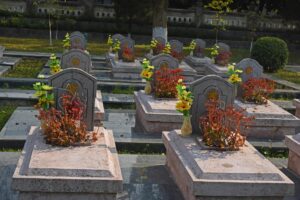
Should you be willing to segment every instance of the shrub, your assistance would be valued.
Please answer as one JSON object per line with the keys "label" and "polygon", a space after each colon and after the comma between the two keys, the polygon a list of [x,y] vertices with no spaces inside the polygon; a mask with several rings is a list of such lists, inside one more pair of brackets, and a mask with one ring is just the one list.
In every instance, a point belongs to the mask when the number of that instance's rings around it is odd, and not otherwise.
{"label": "shrub", "polygon": [[155,72],[155,84],[154,91],[155,97],[160,98],[176,98],[177,92],[176,86],[178,82],[179,79],[183,79],[183,77],[181,75],[182,69],[169,69],[168,67],[165,67],[158,70]]}
{"label": "shrub", "polygon": [[263,66],[265,71],[270,72],[274,72],[282,68],[287,64],[288,60],[289,53],[288,48],[286,42],[279,38],[273,37],[260,37],[254,44],[253,48],[251,52],[251,58],[252,58],[256,60]]}

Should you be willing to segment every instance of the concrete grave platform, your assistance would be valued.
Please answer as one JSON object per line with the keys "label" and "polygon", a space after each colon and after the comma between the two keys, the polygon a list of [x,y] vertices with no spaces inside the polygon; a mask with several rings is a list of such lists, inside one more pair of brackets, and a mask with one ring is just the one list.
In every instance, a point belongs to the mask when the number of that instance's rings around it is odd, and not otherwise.
{"label": "concrete grave platform", "polygon": [[68,199],[103,199],[112,200],[116,199],[117,193],[122,191],[122,182],[123,180],[112,131],[99,127],[94,127],[94,131],[98,133],[98,140],[90,146],[64,147],[56,147],[46,144],[40,129],[37,127],[32,127],[29,133],[13,177],[12,184],[13,190],[19,191],[19,199],[25,200],[34,199],[46,199],[51,200]]}
{"label": "concrete grave platform", "polygon": [[0,76],[4,75],[10,68],[11,70],[11,67],[10,66],[6,66],[0,65]]}
{"label": "concrete grave platform", "polygon": [[197,71],[190,66],[184,61],[183,60],[180,64],[179,62],[179,68],[183,70],[182,72],[182,76],[183,76],[186,82],[191,82],[197,79]]}
{"label": "concrete grave platform", "polygon": [[21,60],[21,58],[13,57],[9,57],[3,56],[5,57],[0,57],[0,65],[11,66],[13,67],[14,66]]}
{"label": "concrete grave platform", "polygon": [[190,66],[197,71],[198,74],[204,75],[206,70],[206,67],[211,65],[212,64],[212,60],[210,58],[206,57],[201,58],[199,57],[192,56],[188,56],[185,58],[185,62]]}
{"label": "concrete grave platform", "polygon": [[227,78],[230,76],[227,73],[228,70],[226,66],[221,66],[214,64],[208,64],[205,69],[205,75],[207,75],[214,74],[219,76],[223,78]]}
{"label": "concrete grave platform", "polygon": [[134,96],[136,104],[136,129],[140,129],[147,132],[147,133],[160,134],[165,131],[181,128],[183,120],[183,117],[181,113],[177,112],[175,108],[177,100],[175,99],[156,99],[150,95],[146,95],[142,89],[141,91],[135,92]]}
{"label": "concrete grave platform", "polygon": [[218,151],[203,149],[198,143],[194,137],[183,137],[179,136],[181,130],[175,130],[170,132],[163,132],[163,141],[166,148],[167,167],[186,200],[215,199],[213,200],[234,199],[268,199],[277,200],[281,199],[285,196],[294,194],[294,183],[271,163],[271,162],[262,156],[250,143],[246,142],[244,147],[237,151]]}
{"label": "concrete grave platform", "polygon": [[[9,119],[8,121],[0,132],[0,138],[3,139],[26,139],[30,126],[39,126],[40,124],[39,120],[35,117],[38,115],[38,111],[32,107],[18,107],[13,113]],[[95,100],[95,105],[94,122],[96,126],[101,126],[102,122],[105,118],[105,114],[102,97],[101,91],[97,91],[97,97]]]}
{"label": "concrete grave platform", "polygon": [[249,128],[245,130],[245,135],[250,138],[261,139],[281,140],[284,139],[285,135],[294,135],[296,132],[296,128],[300,126],[300,119],[299,119],[290,113],[286,111],[269,100],[266,105],[259,105],[248,103],[241,102],[240,100],[235,100],[234,106],[238,108],[245,109],[246,116],[254,116],[255,120],[250,124]]}
{"label": "concrete grave platform", "polygon": [[112,77],[118,79],[134,79],[141,80],[140,73],[141,73],[143,69],[141,64],[139,60],[135,59],[135,61],[133,62],[124,62],[121,60],[115,61],[114,59],[110,59],[110,66],[112,66]]}
{"label": "concrete grave platform", "polygon": [[300,100],[298,99],[294,99],[293,102],[294,107],[295,105],[296,110],[295,115],[296,117],[300,117]]}
{"label": "concrete grave platform", "polygon": [[296,134],[298,135],[289,136],[291,135],[287,136],[286,135],[285,142],[286,145],[289,149],[288,167],[288,168],[300,177],[300,133]]}

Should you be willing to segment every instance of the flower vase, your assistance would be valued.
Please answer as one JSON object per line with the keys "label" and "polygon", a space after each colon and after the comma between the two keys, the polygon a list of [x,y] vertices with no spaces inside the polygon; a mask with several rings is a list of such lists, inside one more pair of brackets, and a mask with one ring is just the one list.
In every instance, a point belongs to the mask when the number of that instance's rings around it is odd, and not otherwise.
{"label": "flower vase", "polygon": [[114,56],[114,60],[117,61],[119,60],[119,56],[117,51]]}
{"label": "flower vase", "polygon": [[234,98],[237,98],[238,93],[237,95],[238,91],[238,84],[234,84]]}
{"label": "flower vase", "polygon": [[183,122],[181,129],[181,136],[185,137],[191,135],[192,133],[191,117],[192,116],[185,116],[184,115]]}
{"label": "flower vase", "polygon": [[150,52],[150,54],[153,55],[153,49],[151,47]]}
{"label": "flower vase", "polygon": [[147,93],[147,95],[151,94],[152,89],[151,86],[151,82],[150,81],[146,81],[146,84],[144,90],[146,95]]}

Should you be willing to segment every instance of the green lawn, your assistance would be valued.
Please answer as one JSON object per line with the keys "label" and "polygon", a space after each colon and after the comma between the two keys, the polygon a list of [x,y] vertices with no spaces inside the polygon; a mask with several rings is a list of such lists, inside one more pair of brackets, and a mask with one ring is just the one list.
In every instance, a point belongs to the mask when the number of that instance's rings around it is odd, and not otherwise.
{"label": "green lawn", "polygon": [[5,77],[10,77],[21,78],[19,77],[26,78],[36,78],[38,74],[42,69],[46,61],[45,59],[28,58],[24,58],[12,69],[3,75]]}
{"label": "green lawn", "polygon": [[293,72],[282,69],[280,70],[279,70],[275,73],[273,73],[273,75],[281,79],[282,79],[298,84],[300,84],[300,72]]}
{"label": "green lawn", "polygon": [[16,106],[12,106],[8,105],[10,106],[0,106],[0,132],[1,130],[4,126],[8,120],[9,118],[12,114],[16,108]]}

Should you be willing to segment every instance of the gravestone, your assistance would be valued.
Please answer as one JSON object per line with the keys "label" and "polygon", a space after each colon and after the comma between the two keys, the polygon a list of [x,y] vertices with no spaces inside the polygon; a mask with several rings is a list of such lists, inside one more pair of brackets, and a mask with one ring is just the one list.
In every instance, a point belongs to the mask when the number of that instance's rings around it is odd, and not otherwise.
{"label": "gravestone", "polygon": [[219,46],[219,52],[230,52],[230,46],[224,43],[220,42],[216,44]]}
{"label": "gravestone", "polygon": [[111,36],[113,37],[112,38],[113,42],[116,42],[116,40],[120,41],[124,38],[126,37],[120,34],[115,34]]}
{"label": "gravestone", "polygon": [[245,58],[236,65],[237,69],[239,69],[243,71],[241,75],[242,81],[242,82],[246,82],[247,81],[251,78],[258,78],[262,77],[263,73],[263,68],[256,60],[249,58]]}
{"label": "gravestone", "polygon": [[80,49],[73,49],[63,54],[61,58],[61,65],[62,69],[73,68],[77,68],[81,69],[86,72],[89,73],[91,69],[91,58],[90,54],[87,53]]}
{"label": "gravestone", "polygon": [[160,44],[164,46],[165,46],[166,42],[165,38],[161,37],[155,37],[154,39]]}
{"label": "gravestone", "polygon": [[194,40],[196,45],[194,50],[193,52],[193,56],[200,58],[204,58],[204,51],[206,47],[206,42],[204,40],[200,39],[196,39]]}
{"label": "gravestone", "polygon": [[97,82],[95,78],[83,70],[74,68],[69,68],[71,69],[66,69],[50,77],[49,78],[49,85],[54,86],[55,106],[59,110],[61,105],[60,99],[61,101],[61,96],[67,92],[76,93],[84,104],[86,106],[83,118],[83,120],[86,124],[89,131],[93,131],[94,127],[94,122],[95,100],[96,96]]}
{"label": "gravestone", "polygon": [[183,53],[183,43],[177,40],[172,40],[169,42],[171,47],[171,51],[181,54]]}
{"label": "gravestone", "polygon": [[171,55],[167,54],[160,54],[156,56],[155,56],[150,59],[150,64],[154,66],[155,67],[155,71],[163,67],[167,67],[173,69],[175,69],[179,67],[179,65],[178,60],[172,57]]}
{"label": "gravestone", "polygon": [[300,133],[299,133],[295,135],[289,135],[285,137],[285,143],[289,150],[288,165],[288,169],[289,169],[299,176],[300,176]]}
{"label": "gravestone", "polygon": [[121,39],[120,44],[120,49],[118,53],[119,53],[119,59],[123,59],[123,53],[125,49],[125,48],[129,48],[129,49],[133,54],[134,56],[134,47],[135,43],[134,40],[130,39],[132,38],[125,37]]}
{"label": "gravestone", "polygon": [[205,105],[208,99],[218,99],[221,103],[220,107],[224,108],[228,105],[233,105],[234,99],[234,86],[224,79],[216,75],[207,75],[191,83],[190,88],[191,86],[191,91],[194,97],[194,100],[191,108],[192,124],[193,133],[198,134],[201,132],[199,127],[199,123],[200,117],[206,113],[206,109]]}
{"label": "gravestone", "polygon": [[87,42],[85,37],[81,32],[77,31],[76,31],[72,33],[71,33],[70,37],[71,49],[80,49],[85,50],[86,48]]}

